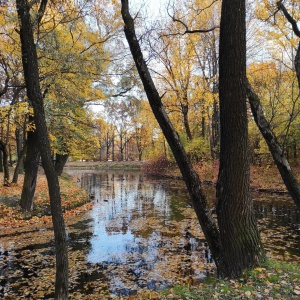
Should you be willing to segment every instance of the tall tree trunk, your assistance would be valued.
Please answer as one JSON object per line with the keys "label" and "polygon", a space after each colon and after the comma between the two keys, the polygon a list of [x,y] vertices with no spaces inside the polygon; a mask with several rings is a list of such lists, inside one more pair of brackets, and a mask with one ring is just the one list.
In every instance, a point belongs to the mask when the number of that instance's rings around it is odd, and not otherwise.
{"label": "tall tree trunk", "polygon": [[26,142],[18,157],[18,159],[13,176],[12,184],[13,183],[17,183],[18,181],[18,175],[22,173],[23,173],[24,169],[24,164],[23,166],[25,156],[27,151],[27,144]]}
{"label": "tall tree trunk", "polygon": [[[23,159],[26,151],[23,150],[26,148],[24,144],[24,147],[22,147],[23,143],[23,137],[19,128],[17,128],[15,132],[16,141],[17,155],[17,162],[18,168],[16,166],[16,170],[17,168],[18,170],[18,174],[20,174],[24,171],[23,166]],[[20,164],[19,161],[19,160],[21,160]],[[13,172],[16,173],[16,172],[17,171]],[[13,181],[14,183],[14,178]]]}
{"label": "tall tree trunk", "polygon": [[0,172],[3,172],[4,171],[3,164],[3,155],[1,150],[0,153]]}
{"label": "tall tree trunk", "polygon": [[7,147],[6,144],[2,141],[0,139],[0,150],[2,153],[2,158],[4,173],[4,186],[9,186],[9,180],[10,176],[9,176],[8,159]]}
{"label": "tall tree trunk", "polygon": [[300,186],[298,181],[291,168],[283,150],[280,146],[274,133],[265,117],[258,95],[254,91],[250,84],[248,82],[247,87],[247,94],[250,104],[252,113],[255,121],[259,129],[265,140],[272,155],[274,161],[279,171],[285,185],[290,194],[299,210],[300,208]]}
{"label": "tall tree trunk", "polygon": [[192,140],[192,135],[189,124],[188,114],[189,110],[189,106],[186,104],[181,103],[181,108],[184,120],[184,126],[188,140]]}
{"label": "tall tree trunk", "polygon": [[205,111],[206,110],[202,109],[201,125],[201,135],[204,139],[206,136],[206,122]]}
{"label": "tall tree trunk", "polygon": [[20,130],[18,127],[15,131],[16,145],[17,153],[17,157],[19,157],[21,153],[22,149],[22,136],[20,132]]}
{"label": "tall tree trunk", "polygon": [[37,142],[37,137],[36,132],[30,131],[29,130],[26,145],[27,151],[25,161],[25,173],[23,186],[21,196],[20,204],[21,208],[27,211],[31,211],[33,208],[34,197],[38,172],[39,163],[40,155],[39,148]]}
{"label": "tall tree trunk", "polygon": [[112,161],[115,161],[115,137],[113,134],[112,139]]}
{"label": "tall tree trunk", "polygon": [[183,176],[189,193],[192,200],[195,211],[213,256],[215,262],[219,272],[223,273],[223,263],[221,253],[221,247],[218,229],[216,224],[211,214],[197,174],[194,170],[183,147],[179,137],[170,121],[164,108],[160,97],[152,79],[140,48],[137,37],[135,33],[134,22],[129,12],[128,0],[122,0],[122,16],[125,24],[124,29],[127,41],[128,41],[133,58],[153,112],[168,142]]}
{"label": "tall tree trunk", "polygon": [[55,169],[57,176],[61,176],[62,173],[65,165],[68,159],[69,155],[70,154],[60,154],[56,153],[55,168]]}
{"label": "tall tree trunk", "polygon": [[213,106],[212,123],[212,148],[213,158],[219,158],[219,153],[220,131],[220,115],[219,108],[217,104],[217,100],[215,98]]}
{"label": "tall tree trunk", "polygon": [[223,0],[220,29],[219,82],[220,112],[221,137],[220,142],[220,166],[217,187],[217,214],[222,244],[224,252],[223,253],[227,269],[224,275],[231,277],[238,277],[243,270],[260,264],[264,259],[264,253],[260,238],[254,213],[250,190],[250,167],[248,151],[248,131],[246,97],[246,55],[245,0]]}
{"label": "tall tree trunk", "polygon": [[[51,152],[47,129],[43,104],[43,98],[39,83],[39,72],[37,54],[34,41],[33,28],[30,17],[30,8],[27,0],[16,0],[17,9],[20,23],[20,34],[23,66],[28,98],[34,109],[34,118],[39,148],[41,154],[43,167],[45,171],[48,183],[49,194],[55,241],[56,259],[55,299],[68,299],[68,266],[67,243],[64,221],[62,212],[60,190],[59,183],[51,157]],[[45,3],[46,1],[41,1]]]}

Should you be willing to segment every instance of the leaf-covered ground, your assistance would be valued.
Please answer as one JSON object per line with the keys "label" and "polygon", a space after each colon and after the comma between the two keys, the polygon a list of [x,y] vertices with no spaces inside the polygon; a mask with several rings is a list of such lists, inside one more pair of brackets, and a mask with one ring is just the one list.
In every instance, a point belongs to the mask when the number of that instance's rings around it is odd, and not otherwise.
{"label": "leaf-covered ground", "polygon": [[[128,264],[113,264],[105,265],[93,264],[86,261],[88,237],[92,234],[89,230],[79,233],[76,225],[86,221],[84,213],[91,208],[92,204],[87,193],[78,188],[76,181],[64,176],[61,182],[62,198],[70,244],[69,258],[70,270],[70,299],[211,299],[300,299],[300,268],[298,255],[289,253],[282,256],[286,246],[281,246],[280,241],[289,238],[289,233],[286,228],[275,224],[271,227],[262,230],[262,236],[265,246],[271,240],[278,240],[277,252],[267,246],[270,259],[266,265],[244,274],[242,278],[235,280],[218,280],[213,276],[207,278],[204,282],[194,281],[193,274],[180,281],[181,274],[189,272],[191,258],[187,251],[183,250],[185,229],[187,225],[183,223],[179,228],[175,223],[170,225],[179,237],[169,236],[164,226],[155,218],[146,220],[140,219],[132,222],[130,230],[134,230],[141,236],[154,228],[164,236],[166,240],[157,256],[162,258],[157,264],[158,272],[151,272],[147,282],[151,282],[151,275],[157,283],[163,283],[166,277],[176,287],[158,291],[145,284],[144,288],[138,288],[136,295],[119,297],[109,289],[109,284],[121,276],[129,287],[139,283],[136,280],[134,256],[131,265],[128,257]],[[39,175],[34,212],[30,214],[23,213],[16,205],[21,193],[22,181],[22,175],[18,185],[7,187],[0,187],[1,202],[0,212],[0,299],[53,299],[55,267],[54,262],[54,245],[51,218],[49,214],[49,202],[45,175]],[[253,186],[276,189],[280,180],[274,175],[276,170],[272,170],[273,180],[265,178],[265,174],[271,170],[256,168],[254,173],[256,177],[252,182]],[[188,208],[183,211],[191,229],[191,235],[200,239],[204,237],[197,229],[197,220],[191,217],[192,209]],[[214,272],[214,265],[195,260],[194,267],[200,268],[206,268],[207,274]],[[298,247],[299,243],[292,237],[290,247]],[[280,257],[285,257],[288,262],[274,262]],[[261,229],[268,220],[261,218],[260,223]],[[109,225],[113,228],[118,228],[113,222]],[[208,180],[214,180],[213,172]],[[183,249],[175,252],[175,248]],[[155,278],[158,273],[161,278]]]}
{"label": "leaf-covered ground", "polygon": [[[24,176],[19,174],[19,179],[17,184],[12,184],[9,186],[0,185],[0,228],[5,231],[16,228],[23,228],[28,225],[33,225],[37,226],[41,224],[51,223],[51,214],[47,183],[45,175],[39,173],[34,200],[34,208],[32,212],[23,213],[18,205],[21,195]],[[71,215],[75,215],[81,211],[87,211],[92,205],[89,200],[89,196],[87,192],[79,188],[77,184],[66,175],[60,178],[61,194],[62,205],[66,219]],[[3,174],[0,173],[0,182],[3,182]]]}
{"label": "leaf-covered ground", "polygon": [[[272,163],[260,166],[256,165],[251,165],[251,178],[250,182],[251,186],[254,190],[258,190],[270,192],[285,192],[287,191],[276,166]],[[218,171],[219,165],[218,161],[204,160],[194,164],[194,168],[199,175],[201,181],[208,183],[216,183],[218,176]],[[175,163],[168,162],[163,159],[161,161],[157,161],[149,162],[145,164],[144,169],[151,174],[180,177],[181,175],[179,170]],[[292,167],[294,173],[300,181],[300,169],[298,164],[294,164]]]}

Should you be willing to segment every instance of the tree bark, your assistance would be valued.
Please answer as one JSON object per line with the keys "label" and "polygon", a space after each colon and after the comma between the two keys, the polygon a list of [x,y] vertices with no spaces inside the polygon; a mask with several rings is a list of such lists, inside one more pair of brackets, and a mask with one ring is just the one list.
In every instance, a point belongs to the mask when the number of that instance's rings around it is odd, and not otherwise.
{"label": "tree bark", "polygon": [[68,159],[69,155],[70,154],[58,154],[57,152],[56,156],[55,165],[55,169],[57,176],[61,176],[62,173],[65,165]]}
{"label": "tree bark", "polygon": [[265,117],[258,95],[254,91],[250,84],[248,82],[247,87],[247,94],[250,104],[252,113],[255,121],[259,129],[265,140],[272,155],[274,161],[279,171],[285,185],[292,198],[299,209],[300,209],[300,186],[298,181],[291,168],[282,148],[280,146],[274,133]]}
{"label": "tree bark", "polygon": [[220,166],[217,187],[217,203],[216,207],[224,258],[227,266],[223,276],[236,277],[240,276],[243,270],[259,265],[264,259],[264,253],[260,238],[254,213],[250,190],[250,167],[248,151],[248,131],[246,97],[246,47],[245,6],[245,0],[223,0],[220,29],[219,70],[220,125]]}
{"label": "tree bark", "polygon": [[45,171],[48,183],[51,211],[54,231],[56,258],[55,299],[68,299],[68,260],[66,235],[64,221],[62,212],[60,190],[59,183],[51,157],[51,152],[47,129],[43,104],[43,98],[39,83],[39,72],[36,48],[34,43],[33,26],[30,17],[30,8],[27,0],[16,0],[16,4],[17,8],[20,26],[20,32],[23,68],[28,98],[32,105],[34,110],[34,119],[36,127],[36,131],[39,148],[41,154],[43,167]]}
{"label": "tree bark", "polygon": [[23,210],[27,211],[31,211],[33,208],[34,197],[38,172],[39,163],[40,155],[39,148],[37,142],[37,137],[36,132],[30,131],[27,138],[27,152],[25,160],[25,173],[23,186],[21,196],[20,205]]}
{"label": "tree bark", "polygon": [[4,174],[4,186],[9,186],[9,176],[8,159],[7,147],[6,144],[2,141],[0,139],[0,150],[2,153],[2,158]]}
{"label": "tree bark", "polygon": [[169,119],[162,104],[161,97],[160,97],[149,72],[148,68],[139,45],[134,26],[134,22],[129,12],[128,0],[121,0],[122,6],[121,12],[125,24],[124,31],[137,69],[145,90],[148,99],[153,112],[169,144],[172,151],[183,176],[186,185],[199,221],[209,246],[218,270],[219,271],[223,270],[223,263],[221,253],[221,245],[217,226],[211,214],[197,174],[192,167],[191,163],[188,158],[179,137]]}
{"label": "tree bark", "polygon": [[193,137],[190,129],[188,115],[189,110],[189,106],[186,104],[181,103],[181,109],[183,116],[184,122],[184,126],[188,140],[190,140],[191,141]]}
{"label": "tree bark", "polygon": [[21,157],[21,162],[18,166],[18,170],[19,174],[23,172],[24,171],[22,162],[22,155],[24,152],[24,148],[27,148],[22,146],[23,144],[23,135],[21,133],[20,128],[17,128],[15,131],[16,142],[17,154],[17,158],[18,160],[17,165]]}
{"label": "tree bark", "polygon": [[3,164],[3,155],[1,150],[0,153],[0,172],[3,172],[4,171]]}
{"label": "tree bark", "polygon": [[18,181],[18,175],[22,173],[24,171],[24,167],[23,164],[24,160],[27,150],[27,144],[26,142],[23,148],[18,156],[18,159],[14,173],[12,183],[17,183]]}

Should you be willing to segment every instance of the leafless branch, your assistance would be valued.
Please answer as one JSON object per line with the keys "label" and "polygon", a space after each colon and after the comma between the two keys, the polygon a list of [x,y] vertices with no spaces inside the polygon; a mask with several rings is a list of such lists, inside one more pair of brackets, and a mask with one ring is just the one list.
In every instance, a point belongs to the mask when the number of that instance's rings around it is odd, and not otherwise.
{"label": "leafless branch", "polygon": [[113,37],[113,35],[109,35],[104,39],[100,41],[96,42],[95,42],[90,45],[85,49],[80,52],[80,54],[82,54],[87,51],[94,46],[98,44],[102,44],[106,42],[112,37]]}
{"label": "leafless branch", "polygon": [[289,13],[282,2],[284,1],[282,0],[281,0],[277,2],[277,6],[279,10],[281,10],[288,21],[292,26],[294,32],[299,38],[300,36],[300,31],[297,25],[297,22]]}
{"label": "leafless branch", "polygon": [[177,19],[173,16],[171,17],[174,22],[177,22],[183,25],[185,29],[186,30],[182,33],[180,34],[183,35],[189,33],[189,34],[196,33],[207,33],[212,31],[218,28],[220,28],[220,26],[218,25],[208,29],[197,29],[193,30],[189,29],[187,25],[181,20]]}

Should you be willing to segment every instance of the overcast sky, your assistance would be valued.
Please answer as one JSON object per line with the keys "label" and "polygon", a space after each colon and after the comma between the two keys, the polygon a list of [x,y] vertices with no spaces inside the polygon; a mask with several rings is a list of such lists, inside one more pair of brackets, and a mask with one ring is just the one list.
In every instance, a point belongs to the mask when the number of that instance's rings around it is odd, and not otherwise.
{"label": "overcast sky", "polygon": [[130,1],[129,2],[130,8],[134,8],[134,10],[138,10],[138,9],[142,8],[142,11],[147,11],[149,16],[151,17],[155,17],[160,14],[160,13],[165,14],[165,7],[168,2],[168,0],[132,0]]}

